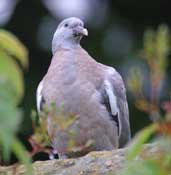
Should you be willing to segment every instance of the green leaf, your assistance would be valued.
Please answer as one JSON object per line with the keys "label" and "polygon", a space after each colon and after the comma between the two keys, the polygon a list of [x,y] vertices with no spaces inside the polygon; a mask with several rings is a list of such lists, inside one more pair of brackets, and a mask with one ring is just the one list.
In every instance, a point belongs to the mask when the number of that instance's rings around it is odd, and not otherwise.
{"label": "green leaf", "polygon": [[131,162],[128,162],[127,168],[126,166],[122,171],[117,174],[119,175],[169,175],[161,169],[155,161],[151,160],[139,160],[137,161],[135,160]]}
{"label": "green leaf", "polygon": [[12,149],[20,161],[25,165],[26,169],[26,175],[31,175],[33,174],[33,170],[31,162],[31,159],[27,152],[25,150],[24,146],[16,139],[15,139],[12,145]]}
{"label": "green leaf", "polygon": [[167,57],[169,53],[170,49],[170,36],[168,27],[165,25],[160,25],[156,34],[157,34],[156,37],[156,50],[159,63],[158,63],[160,67],[160,69],[164,70],[164,72],[167,66]]}
{"label": "green leaf", "polygon": [[127,159],[130,160],[131,160],[135,158],[141,150],[143,146],[143,145],[154,133],[158,127],[157,123],[155,124],[153,124],[145,128],[136,135],[133,141],[129,151],[128,150]]}
{"label": "green leaf", "polygon": [[23,79],[22,71],[21,70],[17,64],[14,60],[9,57],[11,56],[9,56],[0,50],[0,79],[4,78],[8,80],[10,82],[10,86],[14,87],[15,93],[13,94],[14,96],[14,98],[13,98],[16,102],[16,104],[20,101],[23,96],[24,92],[24,88]]}
{"label": "green leaf", "polygon": [[155,50],[155,32],[153,30],[149,29],[144,33],[143,43],[144,47],[145,59],[149,59],[153,58],[154,55],[156,51]]}
{"label": "green leaf", "polygon": [[137,94],[142,92],[142,88],[143,84],[142,86],[143,80],[142,71],[136,67],[132,67],[130,71],[130,74],[128,79],[127,80],[127,85],[129,90],[134,93],[138,93]]}
{"label": "green leaf", "polygon": [[16,36],[15,36],[11,33],[2,29],[0,29],[0,49],[7,53],[8,54],[16,57],[17,59],[25,69],[26,68],[28,67],[28,52],[25,46],[18,40]]}
{"label": "green leaf", "polygon": [[5,81],[0,81],[0,144],[1,144],[3,149],[2,150],[4,159],[7,160],[8,160],[11,147],[11,144],[18,128],[19,124],[21,120],[21,113],[16,107],[16,105],[11,94],[12,94],[10,88],[12,87]]}

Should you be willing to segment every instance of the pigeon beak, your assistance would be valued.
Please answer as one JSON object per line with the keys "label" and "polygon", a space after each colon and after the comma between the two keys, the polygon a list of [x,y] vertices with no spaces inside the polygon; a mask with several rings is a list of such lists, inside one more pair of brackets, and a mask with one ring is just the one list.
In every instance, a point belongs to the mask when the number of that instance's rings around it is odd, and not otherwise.
{"label": "pigeon beak", "polygon": [[83,35],[88,36],[88,30],[85,28],[83,28],[82,33]]}
{"label": "pigeon beak", "polygon": [[74,34],[77,36],[81,35],[84,36],[88,36],[88,30],[86,28],[79,26],[76,28],[75,27]]}

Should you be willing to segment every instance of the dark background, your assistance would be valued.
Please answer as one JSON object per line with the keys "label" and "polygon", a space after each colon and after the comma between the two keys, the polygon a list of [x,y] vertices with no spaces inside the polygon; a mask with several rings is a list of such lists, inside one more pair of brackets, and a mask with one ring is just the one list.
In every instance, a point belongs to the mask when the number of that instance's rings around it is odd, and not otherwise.
{"label": "dark background", "polygon": [[[135,0],[99,0],[95,1],[86,1],[92,4],[91,11],[88,17],[83,17],[85,24],[89,31],[89,36],[83,39],[82,42],[83,47],[98,61],[115,67],[123,76],[125,81],[127,73],[131,67],[131,65],[138,65],[142,63],[137,56],[137,54],[142,47],[143,32],[148,28],[151,27],[155,29],[159,24],[166,24],[169,26],[171,22],[171,3],[167,0],[145,0],[141,1]],[[25,79],[26,85],[25,96],[21,105],[24,110],[25,116],[19,132],[23,135],[28,135],[32,133],[30,115],[32,109],[36,109],[36,98],[35,93],[38,84],[46,72],[50,63],[52,54],[50,49],[52,37],[57,25],[66,16],[54,15],[52,12],[41,0],[20,0],[16,5],[10,19],[0,26],[12,32],[25,44],[29,51],[29,58],[30,64],[28,72],[25,73]],[[130,113],[131,127],[133,135],[138,130],[142,128],[150,122],[147,115],[135,109],[131,95],[128,94]],[[68,6],[72,5],[72,0],[68,0]],[[68,16],[75,16],[75,13],[72,14]]]}

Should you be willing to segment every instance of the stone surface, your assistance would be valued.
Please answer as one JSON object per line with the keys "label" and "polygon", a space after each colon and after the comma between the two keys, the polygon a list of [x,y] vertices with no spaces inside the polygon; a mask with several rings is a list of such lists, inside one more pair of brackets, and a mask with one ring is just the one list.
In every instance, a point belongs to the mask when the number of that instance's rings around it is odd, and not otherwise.
{"label": "stone surface", "polygon": [[[124,148],[126,149],[120,149],[111,151],[93,152],[90,153],[83,157],[78,158],[74,159],[52,160],[46,161],[38,161],[34,163],[33,164],[35,175],[108,175],[112,174],[113,175],[125,166],[126,166],[125,159],[125,155],[128,149],[129,148]],[[25,173],[25,169],[23,165],[20,165],[14,169],[14,166],[6,167],[0,167],[0,175],[13,175],[14,171],[18,175],[24,175]],[[147,154],[151,156],[155,156],[158,151],[158,147],[155,145],[151,144],[149,145],[145,145],[143,149],[144,149]]]}

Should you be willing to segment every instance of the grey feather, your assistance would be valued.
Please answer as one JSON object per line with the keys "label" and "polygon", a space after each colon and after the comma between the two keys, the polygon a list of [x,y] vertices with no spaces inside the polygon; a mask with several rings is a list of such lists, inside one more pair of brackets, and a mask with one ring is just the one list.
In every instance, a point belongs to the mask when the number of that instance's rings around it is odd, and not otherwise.
{"label": "grey feather", "polygon": [[130,125],[129,120],[129,113],[127,101],[126,94],[126,90],[124,84],[124,83],[121,76],[120,75],[115,69],[111,68],[109,76],[109,78],[114,90],[114,92],[117,98],[117,103],[119,111],[119,116],[121,123],[122,126],[121,133],[119,140],[119,147],[122,147],[130,141],[131,137]]}
{"label": "grey feather", "polygon": [[120,126],[118,116],[119,118],[118,112],[117,112],[114,114],[112,114],[112,109],[109,99],[109,97],[104,86],[102,86],[101,93],[102,97],[101,102],[106,108],[110,116],[112,121],[115,122],[116,126],[117,126],[118,134],[119,135]]}

